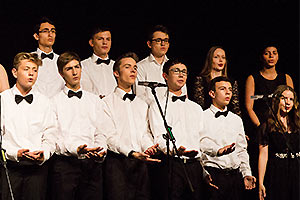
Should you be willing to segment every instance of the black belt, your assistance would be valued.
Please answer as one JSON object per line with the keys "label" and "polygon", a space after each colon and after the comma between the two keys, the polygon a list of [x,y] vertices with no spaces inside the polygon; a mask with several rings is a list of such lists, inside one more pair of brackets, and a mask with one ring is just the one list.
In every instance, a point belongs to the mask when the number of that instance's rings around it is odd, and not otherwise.
{"label": "black belt", "polygon": [[128,158],[128,157],[122,154],[116,153],[110,150],[107,150],[107,157],[115,158],[124,159],[124,158]]}
{"label": "black belt", "polygon": [[[38,165],[37,163],[25,160],[26,161],[18,161],[20,162],[15,161],[7,160],[7,166],[10,168],[27,168],[25,167],[32,168],[40,168],[42,165]],[[43,167],[45,165],[47,165],[47,161],[44,164],[43,162]]]}
{"label": "black belt", "polygon": [[227,175],[231,175],[238,174],[240,173],[239,168],[235,169],[228,168],[226,169],[222,169],[208,166],[204,168],[206,169],[210,172],[211,171],[215,173],[223,174]]}

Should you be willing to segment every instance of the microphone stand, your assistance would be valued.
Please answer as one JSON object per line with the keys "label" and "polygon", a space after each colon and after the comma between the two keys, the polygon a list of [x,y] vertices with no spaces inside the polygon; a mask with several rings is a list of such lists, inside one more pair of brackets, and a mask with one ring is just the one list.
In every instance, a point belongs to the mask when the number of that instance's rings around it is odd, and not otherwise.
{"label": "microphone stand", "polygon": [[[150,86],[152,93],[153,94],[158,107],[164,123],[165,128],[167,132],[167,133],[163,135],[163,137],[166,141],[167,151],[167,158],[166,162],[168,171],[169,174],[169,160],[170,156],[169,151],[170,153],[170,146],[169,148],[170,142],[171,141],[173,145],[173,147],[178,157],[179,158],[180,158],[178,150],[176,146],[175,141],[176,141],[172,132],[172,128],[169,126],[168,125],[164,114],[163,113],[162,109],[157,96],[155,89],[157,87],[153,86]],[[194,192],[194,189],[192,184],[187,173],[186,168],[183,162],[180,161],[182,167],[191,192]],[[168,198],[169,196],[169,191],[168,193]],[[168,177],[169,179],[169,176]]]}
{"label": "microphone stand", "polygon": [[278,123],[280,128],[282,132],[283,137],[285,141],[287,147],[290,151],[290,152],[294,154],[296,159],[297,159],[297,160],[300,165],[300,158],[296,156],[296,153],[290,145],[286,137],[285,133],[287,133],[282,126],[282,125],[279,121],[279,120],[276,116],[275,112],[270,104],[268,100],[268,98],[263,98],[263,101],[264,99],[268,107],[271,112],[272,116],[276,122],[277,123]]}
{"label": "microphone stand", "polygon": [[[10,195],[11,195],[11,199],[14,200],[14,197],[11,184],[9,176],[7,167],[7,163],[5,155],[5,151],[2,147],[2,143],[3,139],[2,134],[1,117],[1,94],[0,97],[0,154],[1,152],[0,159],[0,164],[1,162],[3,166],[5,171],[7,181],[9,189]],[[2,178],[4,178],[3,176]]]}

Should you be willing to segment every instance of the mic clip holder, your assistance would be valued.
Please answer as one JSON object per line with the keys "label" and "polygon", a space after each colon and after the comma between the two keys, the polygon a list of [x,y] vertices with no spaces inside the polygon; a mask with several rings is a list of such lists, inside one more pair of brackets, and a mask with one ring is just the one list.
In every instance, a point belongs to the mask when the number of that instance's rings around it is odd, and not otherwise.
{"label": "mic clip holder", "polygon": [[5,155],[6,150],[2,148],[2,145],[0,145],[0,154],[1,152],[0,158],[0,162],[4,165],[6,165],[6,161],[7,163]]}

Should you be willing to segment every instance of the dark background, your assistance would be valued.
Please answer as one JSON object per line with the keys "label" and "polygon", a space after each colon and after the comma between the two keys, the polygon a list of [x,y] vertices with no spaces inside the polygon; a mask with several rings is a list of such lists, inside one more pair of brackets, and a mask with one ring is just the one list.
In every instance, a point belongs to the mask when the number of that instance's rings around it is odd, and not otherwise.
{"label": "dark background", "polygon": [[245,78],[252,72],[259,70],[261,66],[259,60],[259,51],[265,43],[273,43],[278,47],[279,57],[278,70],[290,74],[293,80],[297,91],[299,90],[299,0],[238,0],[162,1],[76,1],[52,1],[48,0],[32,1],[15,1],[1,0],[0,5],[0,42],[1,46],[0,63],[5,66],[9,75],[11,86],[15,81],[11,76],[11,64],[15,55],[21,51],[34,51],[37,47],[37,43],[32,36],[34,24],[43,16],[49,17],[56,23],[57,35],[54,51],[59,54],[68,50],[76,51],[84,59],[90,56],[92,52],[88,44],[89,34],[91,27],[97,24],[108,26],[112,28],[113,43],[110,56],[114,59],[123,52],[132,51],[137,53],[141,59],[148,56],[149,52],[146,43],[146,36],[149,28],[157,24],[162,24],[170,29],[171,46],[167,55],[171,57],[181,57],[188,66],[190,71],[188,86],[189,90],[192,88],[193,78],[202,68],[208,50],[211,46],[220,45],[224,47],[229,61],[229,75],[239,81],[241,100],[243,102]]}

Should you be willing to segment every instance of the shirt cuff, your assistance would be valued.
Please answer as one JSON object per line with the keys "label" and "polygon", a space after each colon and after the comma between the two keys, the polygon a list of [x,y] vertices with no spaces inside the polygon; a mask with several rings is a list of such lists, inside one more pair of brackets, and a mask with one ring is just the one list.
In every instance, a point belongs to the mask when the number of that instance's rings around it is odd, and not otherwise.
{"label": "shirt cuff", "polygon": [[118,153],[125,155],[127,158],[128,156],[128,154],[133,150],[125,146],[122,147],[119,147],[118,151],[120,152]]}
{"label": "shirt cuff", "polygon": [[242,173],[241,171],[243,178],[247,176],[252,176],[252,172],[250,171],[243,171]]}
{"label": "shirt cuff", "polygon": [[39,164],[39,165],[43,165],[48,159],[49,161],[49,159],[51,155],[49,154],[51,154],[50,151],[44,150],[44,160],[40,163]]}
{"label": "shirt cuff", "polygon": [[14,148],[10,150],[7,150],[5,149],[6,152],[5,153],[6,158],[9,160],[19,162],[18,157],[17,158],[18,151],[19,149]]}

